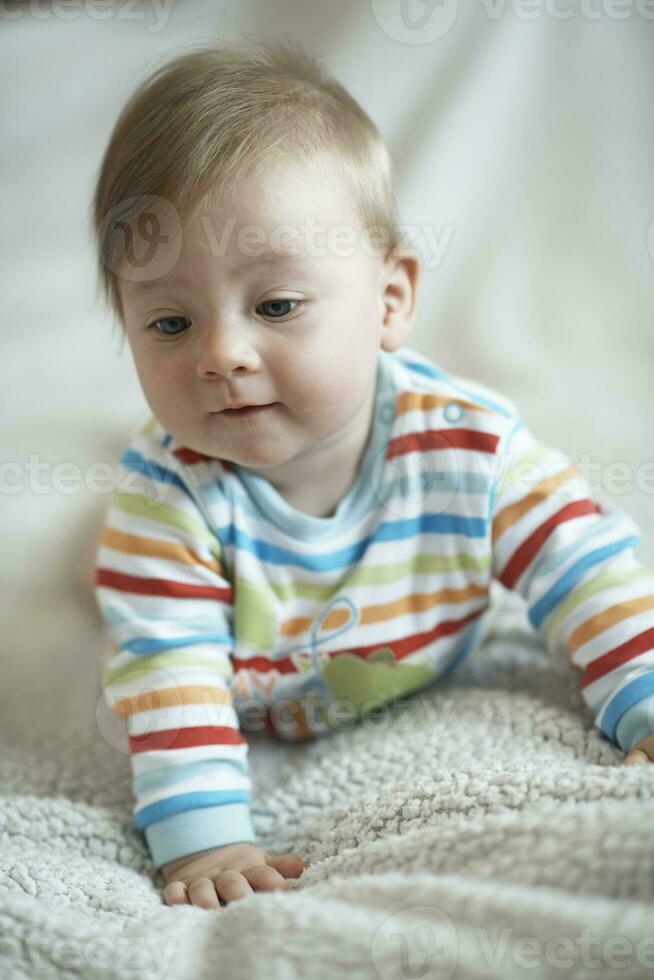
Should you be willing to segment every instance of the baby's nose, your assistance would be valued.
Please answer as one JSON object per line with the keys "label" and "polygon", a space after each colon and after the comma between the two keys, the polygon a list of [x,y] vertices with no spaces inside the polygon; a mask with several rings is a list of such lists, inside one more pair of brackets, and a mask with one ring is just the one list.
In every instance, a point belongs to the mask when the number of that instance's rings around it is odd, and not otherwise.
{"label": "baby's nose", "polygon": [[252,371],[256,368],[258,360],[256,352],[245,336],[239,335],[233,330],[216,329],[203,339],[201,350],[197,363],[197,372],[200,377],[228,376],[236,372]]}

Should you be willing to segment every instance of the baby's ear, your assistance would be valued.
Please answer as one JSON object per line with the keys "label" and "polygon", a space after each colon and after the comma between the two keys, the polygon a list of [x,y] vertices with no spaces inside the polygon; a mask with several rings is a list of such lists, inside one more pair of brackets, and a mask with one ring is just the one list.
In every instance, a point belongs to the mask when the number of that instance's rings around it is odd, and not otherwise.
{"label": "baby's ear", "polygon": [[381,286],[382,290],[383,317],[382,322],[382,348],[390,352],[395,350],[404,344],[411,330],[416,314],[418,291],[422,270],[422,257],[420,251],[412,246],[397,246],[385,261]]}

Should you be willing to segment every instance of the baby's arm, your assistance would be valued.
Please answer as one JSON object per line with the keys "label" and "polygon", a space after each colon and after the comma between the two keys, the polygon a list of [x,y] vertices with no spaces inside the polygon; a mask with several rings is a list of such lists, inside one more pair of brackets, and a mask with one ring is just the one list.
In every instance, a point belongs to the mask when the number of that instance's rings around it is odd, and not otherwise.
{"label": "baby's arm", "polygon": [[230,624],[232,587],[224,573],[220,543],[207,524],[190,484],[192,477],[171,452],[143,431],[136,434],[120,462],[117,483],[108,510],[96,562],[96,598],[106,623],[112,652],[101,675],[104,697],[113,711],[126,720],[135,794],[134,820],[145,836],[155,866],[160,867],[185,856],[236,842],[257,842],[250,814],[250,783],[247,766],[247,742],[241,734],[228,683],[233,671],[230,655],[233,645]]}
{"label": "baby's arm", "polygon": [[499,465],[491,507],[492,559],[493,574],[507,587],[518,591],[527,602],[529,620],[551,654],[566,658],[571,667],[581,672],[581,692],[601,731],[628,754],[625,763],[654,761],[654,668],[654,572],[635,557],[641,534],[630,516],[616,507],[606,507],[595,500],[581,474],[561,451],[537,441],[517,416],[512,430],[498,447]]}

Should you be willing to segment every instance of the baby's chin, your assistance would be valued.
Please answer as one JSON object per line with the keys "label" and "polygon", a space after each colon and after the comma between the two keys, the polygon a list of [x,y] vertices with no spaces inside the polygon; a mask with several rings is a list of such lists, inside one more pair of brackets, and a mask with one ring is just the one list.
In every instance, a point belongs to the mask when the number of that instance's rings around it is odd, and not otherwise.
{"label": "baby's chin", "polygon": [[281,440],[279,434],[275,435],[244,420],[223,420],[216,415],[207,417],[206,423],[202,426],[182,427],[160,423],[179,445],[207,457],[239,465],[247,469],[262,470],[284,464],[295,454],[289,446],[288,440]]}

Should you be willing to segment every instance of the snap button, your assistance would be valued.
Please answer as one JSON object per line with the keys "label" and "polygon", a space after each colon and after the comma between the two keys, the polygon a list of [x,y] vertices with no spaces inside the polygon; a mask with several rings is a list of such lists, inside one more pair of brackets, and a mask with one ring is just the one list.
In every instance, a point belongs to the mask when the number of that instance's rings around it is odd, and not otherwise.
{"label": "snap button", "polygon": [[459,421],[463,415],[463,410],[460,404],[454,401],[451,401],[444,406],[444,415],[447,421],[451,423],[454,423]]}

